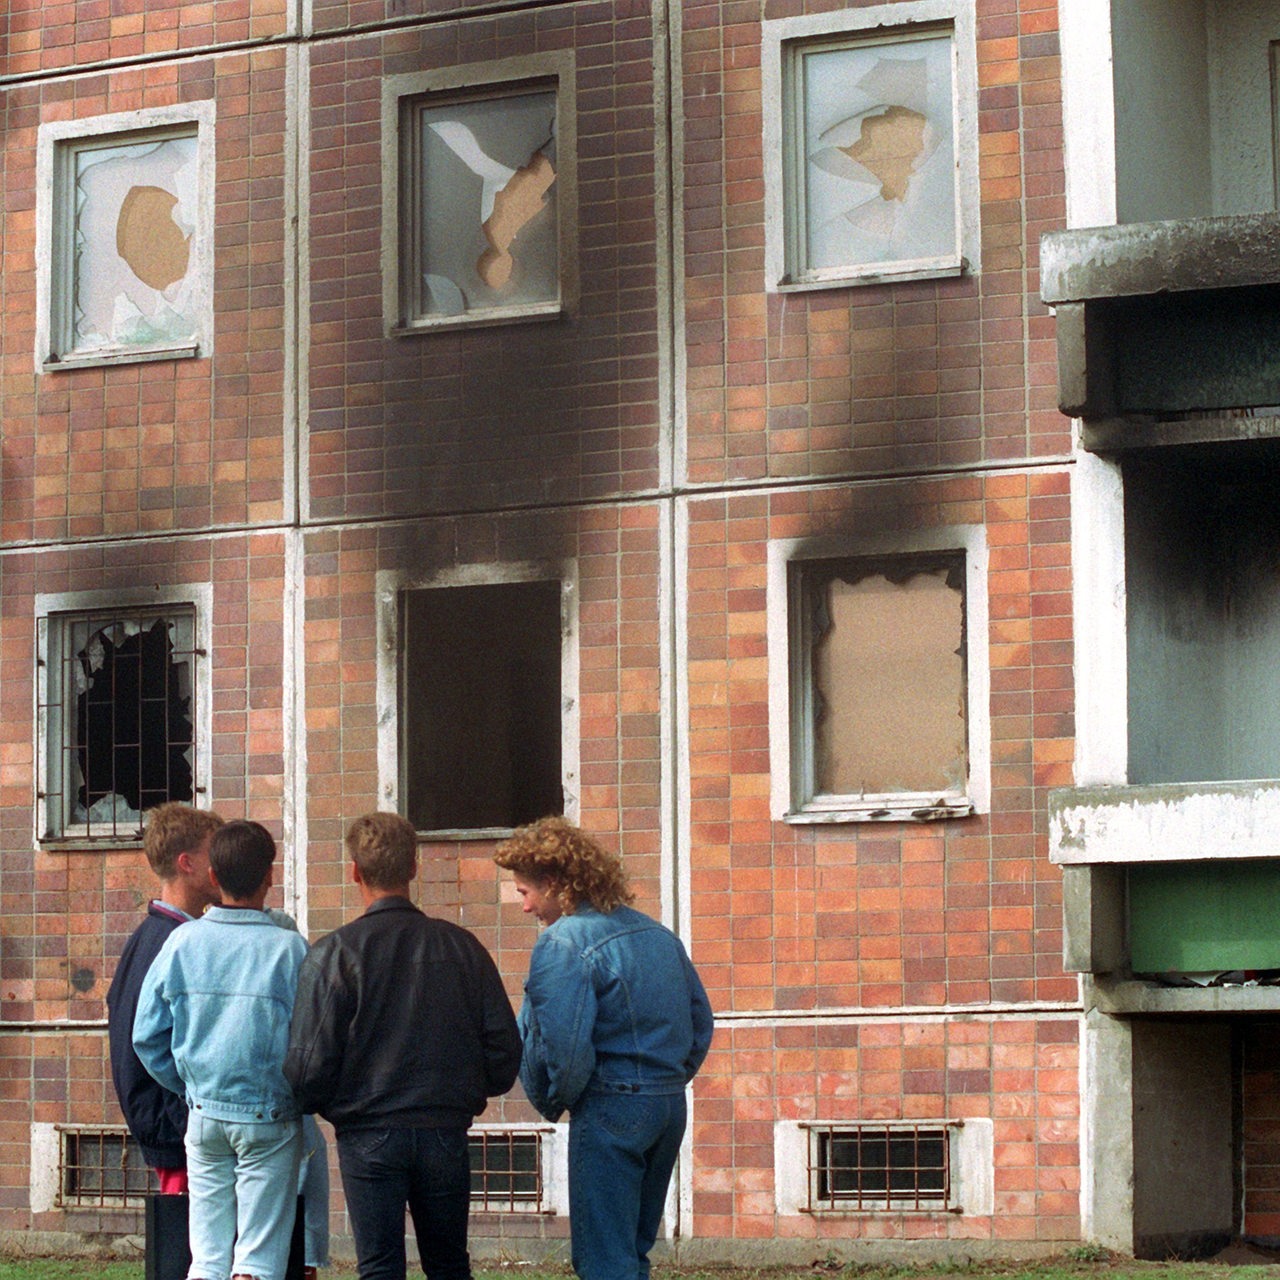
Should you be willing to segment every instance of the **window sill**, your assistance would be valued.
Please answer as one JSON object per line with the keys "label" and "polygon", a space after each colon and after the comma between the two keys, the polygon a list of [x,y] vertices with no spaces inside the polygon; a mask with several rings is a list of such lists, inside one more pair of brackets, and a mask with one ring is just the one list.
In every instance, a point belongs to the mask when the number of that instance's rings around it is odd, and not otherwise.
{"label": "window sill", "polygon": [[71,353],[64,356],[50,356],[41,362],[41,372],[54,373],[65,370],[136,363],[157,360],[198,358],[202,353],[197,342],[184,345],[95,351],[91,353]]}
{"label": "window sill", "polygon": [[460,330],[526,322],[541,322],[557,320],[566,314],[566,309],[559,299],[550,302],[517,307],[484,309],[456,316],[422,317],[393,324],[388,331],[390,337],[407,338],[435,332]]}
{"label": "window sill", "polygon": [[785,277],[769,286],[772,292],[785,293],[866,286],[935,279],[957,278],[970,273],[967,260],[961,259],[927,262],[907,262],[810,273],[796,278]]}
{"label": "window sill", "polygon": [[38,842],[42,851],[47,853],[66,852],[89,852],[100,851],[106,853],[141,849],[143,840],[143,832],[139,830],[130,833],[78,836],[58,835],[41,837]]}
{"label": "window sill", "polygon": [[869,822],[927,822],[974,816],[976,810],[972,800],[964,796],[932,798],[911,796],[907,797],[878,798],[874,800],[824,803],[821,807],[813,805],[788,812],[784,821],[794,825]]}

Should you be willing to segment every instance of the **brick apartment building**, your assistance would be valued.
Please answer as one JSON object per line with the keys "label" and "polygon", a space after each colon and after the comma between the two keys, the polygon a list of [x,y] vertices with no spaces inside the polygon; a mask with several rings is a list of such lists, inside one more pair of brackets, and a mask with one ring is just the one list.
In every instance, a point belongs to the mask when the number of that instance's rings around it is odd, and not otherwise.
{"label": "brick apartment building", "polygon": [[[621,849],[644,907],[681,931],[707,984],[718,1019],[668,1217],[686,1258],[1044,1252],[1086,1239],[1140,1251],[1280,1230],[1272,1151],[1280,1014],[1275,988],[1165,985],[1132,973],[1280,969],[1255,931],[1233,950],[1214,949],[1274,882],[1273,813],[1280,769],[1265,704],[1279,678],[1264,660],[1280,529],[1266,500],[1276,422],[1274,157],[1270,79],[1280,14],[1260,0],[292,0],[12,0],[0,22],[0,352],[0,1230],[70,1238],[138,1230],[138,1196],[107,1071],[104,997],[115,959],[152,889],[139,852],[140,811],[170,797],[267,822],[284,847],[284,904],[315,937],[359,911],[340,847],[346,821],[371,807],[399,808],[423,831],[422,906],[477,931],[518,993],[535,932],[490,860],[504,830],[559,808]],[[517,1092],[476,1128],[476,1244],[537,1257],[566,1240],[565,1129],[541,1124]],[[1167,601],[1161,583],[1216,577],[1230,494],[1252,522],[1229,594],[1254,606],[1236,623],[1203,592]],[[1180,909],[1218,903],[1193,958],[1169,952]],[[1201,748],[1203,717],[1221,712],[1249,741]],[[1196,396],[1206,333],[1213,391]]]}

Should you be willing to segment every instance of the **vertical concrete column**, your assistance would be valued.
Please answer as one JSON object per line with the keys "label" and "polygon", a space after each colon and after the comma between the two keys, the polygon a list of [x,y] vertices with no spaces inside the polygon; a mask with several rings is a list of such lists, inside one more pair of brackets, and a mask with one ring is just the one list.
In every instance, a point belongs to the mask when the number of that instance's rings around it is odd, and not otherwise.
{"label": "vertical concrete column", "polygon": [[1133,1051],[1131,1023],[1093,1010],[1085,1018],[1081,1092],[1082,1222],[1084,1239],[1123,1253],[1133,1253],[1134,1241]]}

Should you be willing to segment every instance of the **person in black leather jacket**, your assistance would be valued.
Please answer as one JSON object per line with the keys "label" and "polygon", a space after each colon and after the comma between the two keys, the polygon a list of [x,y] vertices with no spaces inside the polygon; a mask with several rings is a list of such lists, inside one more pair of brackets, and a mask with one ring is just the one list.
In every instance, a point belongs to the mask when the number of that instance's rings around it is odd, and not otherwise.
{"label": "person in black leather jacket", "polygon": [[304,1111],[320,1113],[335,1126],[341,1171],[361,1280],[404,1280],[404,1208],[408,1203],[428,1280],[471,1280],[466,1234],[471,1192],[467,1129],[491,1098],[515,1084],[522,1046],[510,1002],[491,956],[472,934],[456,925],[426,916],[409,900],[409,885],[417,872],[416,837],[412,825],[398,815],[374,812],[354,821],[345,838],[354,877],[366,906],[365,914],[317,942],[302,965],[284,1072]]}
{"label": "person in black leather jacket", "polygon": [[224,822],[218,814],[175,802],[159,806],[148,814],[143,843],[144,854],[161,883],[160,896],[149,903],[147,914],[126,943],[107,994],[109,1043],[112,1076],[121,1111],[146,1163],[157,1171],[162,1194],[186,1192],[186,1157],[184,1142],[188,1114],[185,1100],[150,1077],[131,1045],[133,1026],[142,982],[168,936],[182,924],[198,916],[220,896],[209,878],[208,853],[211,836]]}

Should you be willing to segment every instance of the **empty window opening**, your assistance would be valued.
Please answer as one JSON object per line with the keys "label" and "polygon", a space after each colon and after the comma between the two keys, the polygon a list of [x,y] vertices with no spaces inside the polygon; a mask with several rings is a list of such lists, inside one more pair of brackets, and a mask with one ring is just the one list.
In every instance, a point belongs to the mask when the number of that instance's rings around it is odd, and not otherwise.
{"label": "empty window opening", "polygon": [[1126,616],[1128,640],[1129,783],[1134,784],[1224,781],[1280,777],[1280,738],[1271,709],[1280,703],[1280,666],[1274,659],[1280,640],[1280,509],[1274,499],[1280,479],[1280,451],[1274,442],[1262,441],[1124,453]]}
{"label": "empty window opening", "polygon": [[92,1128],[66,1127],[59,1130],[59,1150],[58,1203],[64,1207],[141,1207],[144,1195],[152,1188],[150,1171],[143,1158],[139,1146],[125,1128]]}
{"label": "empty window opening", "polygon": [[950,1207],[951,1191],[950,1129],[956,1126],[811,1126],[809,1152],[810,1211],[832,1208],[859,1210],[937,1209]]}
{"label": "empty window opening", "polygon": [[[178,609],[161,615],[96,612],[50,618],[49,685],[46,713],[53,784],[50,789],[52,834],[121,835],[137,833],[144,811],[166,801],[193,801],[196,759],[194,712],[195,676],[194,609]],[[56,818],[60,801],[62,820]]]}
{"label": "empty window opening", "polygon": [[402,594],[402,788],[406,815],[418,830],[508,829],[563,810],[561,657],[562,651],[561,588],[558,580],[412,590]]}
{"label": "empty window opening", "polygon": [[802,802],[823,796],[858,797],[912,793],[937,795],[964,793],[967,779],[967,729],[965,699],[964,558],[962,554],[800,562],[794,568],[801,624],[799,705],[804,708]]}
{"label": "empty window opening", "polygon": [[486,1212],[542,1212],[544,1207],[542,1171],[542,1135],[537,1132],[505,1130],[477,1130],[469,1135],[471,1178],[471,1202],[474,1210]]}

